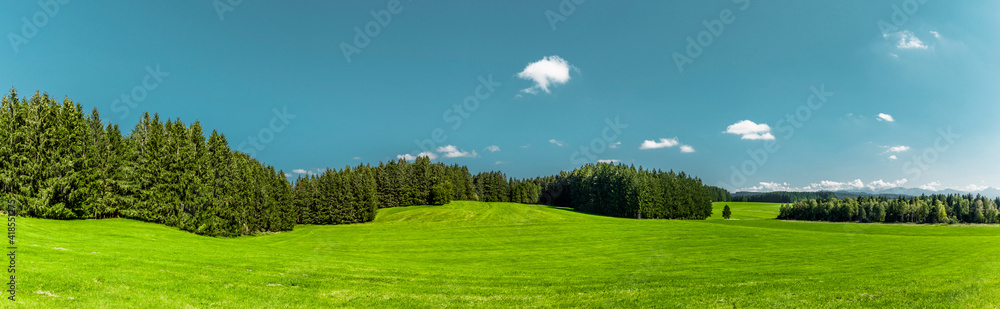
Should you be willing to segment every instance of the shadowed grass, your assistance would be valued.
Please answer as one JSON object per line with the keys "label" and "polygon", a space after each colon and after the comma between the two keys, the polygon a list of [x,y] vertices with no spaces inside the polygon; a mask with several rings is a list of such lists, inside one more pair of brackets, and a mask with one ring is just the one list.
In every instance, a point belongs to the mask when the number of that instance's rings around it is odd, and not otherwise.
{"label": "shadowed grass", "polygon": [[455,202],[442,206],[417,206],[381,210],[373,223],[336,226],[299,226],[292,232],[230,239],[202,237],[159,225],[127,220],[62,221],[18,218],[18,306],[34,308],[75,307],[376,307],[476,306],[481,307],[751,307],[995,307],[1000,296],[1000,228],[979,226],[923,226],[773,221],[779,204],[731,203],[734,221],[718,218],[724,203],[715,204],[715,217],[702,221],[623,219],[588,215],[560,208],[506,203]]}

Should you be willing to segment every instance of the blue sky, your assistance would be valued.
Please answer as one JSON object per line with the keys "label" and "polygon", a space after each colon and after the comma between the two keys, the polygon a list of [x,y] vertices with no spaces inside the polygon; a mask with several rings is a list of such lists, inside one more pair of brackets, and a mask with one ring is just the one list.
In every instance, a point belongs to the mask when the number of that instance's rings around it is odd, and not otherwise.
{"label": "blue sky", "polygon": [[653,168],[682,170],[729,189],[817,189],[910,187],[974,189],[1000,185],[998,80],[999,3],[992,1],[638,1],[634,2],[574,1],[312,1],[274,2],[221,0],[153,2],[8,2],[0,12],[0,29],[6,30],[7,45],[0,49],[0,83],[16,87],[25,96],[38,89],[98,109],[104,119],[131,129],[145,110],[224,132],[232,146],[291,174],[432,152],[440,162],[468,165],[472,171],[502,170],[514,178],[547,175],[601,159]]}

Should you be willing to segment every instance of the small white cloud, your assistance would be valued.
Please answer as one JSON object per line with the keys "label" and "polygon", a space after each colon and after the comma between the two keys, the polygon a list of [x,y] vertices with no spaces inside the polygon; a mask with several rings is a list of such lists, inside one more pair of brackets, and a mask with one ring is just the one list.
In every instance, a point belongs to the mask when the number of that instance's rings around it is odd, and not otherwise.
{"label": "small white cloud", "polygon": [[679,143],[676,137],[671,139],[660,138],[658,142],[653,140],[644,140],[639,149],[643,150],[652,149],[667,148],[675,146],[679,144]]}
{"label": "small white cloud", "polygon": [[906,183],[909,180],[905,179],[901,179],[894,181],[890,182],[886,182],[880,179],[872,182],[867,185],[868,188],[874,191],[879,191],[892,188],[899,187]]}
{"label": "small white cloud", "polygon": [[695,150],[692,146],[686,145],[682,145],[680,148],[681,152],[684,153],[694,153],[695,151]]}
{"label": "small white cloud", "polygon": [[973,184],[970,184],[963,188],[962,191],[972,192],[985,190],[986,189],[990,187],[988,186],[981,186]]}
{"label": "small white cloud", "polygon": [[489,145],[491,146],[487,146],[484,150],[492,152],[496,152],[500,151],[500,150],[499,146],[495,145]]}
{"label": "small white cloud", "polygon": [[890,56],[896,59],[900,58],[899,57],[899,55],[895,53],[889,53]]}
{"label": "small white cloud", "polygon": [[899,145],[901,146],[896,146],[888,147],[887,153],[888,152],[904,152],[910,150],[910,148],[911,147],[907,146]]}
{"label": "small white cloud", "polygon": [[297,174],[316,175],[323,172],[322,171],[321,169],[316,169],[316,172],[303,169],[294,169],[293,168],[292,173]]}
{"label": "small white cloud", "polygon": [[899,32],[900,39],[896,47],[902,49],[927,49],[928,47],[918,38],[911,32],[907,30],[902,30],[904,31]]}
{"label": "small white cloud", "polygon": [[877,116],[880,122],[881,121],[894,122],[894,118],[891,115],[883,113],[879,113]]}
{"label": "small white cloud", "polygon": [[399,159],[403,159],[407,161],[414,161],[416,158],[421,157],[427,157],[431,160],[437,159],[438,155],[432,152],[422,152],[414,156],[410,154],[403,154],[397,155],[398,160]]}
{"label": "small white cloud", "polygon": [[622,143],[621,141],[617,141],[619,142],[611,143],[607,146],[612,149],[616,149],[619,148]]}
{"label": "small white cloud", "polygon": [[937,187],[941,186],[941,183],[938,181],[934,181],[927,184],[921,186],[918,188],[925,190],[937,191],[938,190]]}
{"label": "small white cloud", "polygon": [[606,160],[598,160],[599,163],[616,163],[620,162],[619,160],[615,159],[608,159]]}
{"label": "small white cloud", "polygon": [[294,176],[292,174],[288,173],[284,173],[284,175],[286,178]]}
{"label": "small white cloud", "polygon": [[525,149],[530,147],[530,144],[525,145],[519,146],[520,148]]}
{"label": "small white cloud", "polygon": [[888,158],[891,160],[896,160],[899,158],[895,155],[890,155]]}
{"label": "small white cloud", "polygon": [[465,157],[474,158],[478,156],[478,155],[475,151],[469,152],[463,150],[459,150],[456,146],[452,145],[445,145],[447,146],[437,147],[436,151],[443,154],[444,157],[449,158],[454,158]]}
{"label": "small white cloud", "polygon": [[528,64],[522,72],[518,73],[518,77],[535,82],[535,86],[521,90],[524,93],[536,94],[539,89],[550,94],[550,86],[564,84],[570,80],[570,69],[578,70],[558,55],[545,57],[541,60]]}
{"label": "small white cloud", "polygon": [[361,157],[357,156],[356,156],[351,159],[355,160],[361,160]]}
{"label": "small white cloud", "polygon": [[743,120],[727,127],[727,130],[722,133],[741,135],[741,139],[754,140],[774,140],[775,138],[770,132],[771,128],[765,123],[758,124],[748,120]]}
{"label": "small white cloud", "polygon": [[758,186],[748,187],[750,188],[743,188],[736,191],[759,192],[784,191],[795,191],[797,188],[791,188],[788,183],[764,182],[760,182]]}
{"label": "small white cloud", "polygon": [[560,147],[564,146],[565,144],[566,143],[562,141],[558,141],[555,139],[550,139],[548,142],[556,145]]}
{"label": "small white cloud", "polygon": [[818,183],[811,183],[809,186],[805,187],[814,191],[831,191],[859,189],[864,188],[864,183],[859,179],[847,182],[841,182],[825,180]]}
{"label": "small white cloud", "polygon": [[930,33],[936,38],[940,38],[940,34],[936,31],[929,31],[929,33]]}
{"label": "small white cloud", "polygon": [[501,161],[497,161],[496,160],[495,165],[506,164],[510,162]]}

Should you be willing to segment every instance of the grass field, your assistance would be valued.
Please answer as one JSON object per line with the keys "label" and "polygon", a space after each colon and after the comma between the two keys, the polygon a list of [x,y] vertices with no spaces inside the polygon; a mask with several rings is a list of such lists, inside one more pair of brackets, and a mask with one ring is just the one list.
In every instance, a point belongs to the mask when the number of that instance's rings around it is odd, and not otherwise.
{"label": "grass field", "polygon": [[455,202],[444,206],[419,206],[381,210],[375,223],[337,226],[298,226],[293,232],[227,239],[203,237],[159,225],[127,220],[62,221],[18,218],[18,306],[29,308],[85,307],[228,307],[425,307],[448,306],[504,307],[814,307],[961,307],[996,308],[1000,302],[1000,226],[927,226],[774,221],[778,204],[730,203],[736,220],[720,220],[722,204],[715,204],[715,217],[702,221],[621,219],[588,215],[553,207],[504,203]]}

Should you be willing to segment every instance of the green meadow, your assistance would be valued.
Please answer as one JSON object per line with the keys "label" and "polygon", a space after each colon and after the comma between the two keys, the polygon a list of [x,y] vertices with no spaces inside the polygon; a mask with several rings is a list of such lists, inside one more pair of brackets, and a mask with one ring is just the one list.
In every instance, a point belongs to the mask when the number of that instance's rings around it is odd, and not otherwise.
{"label": "green meadow", "polygon": [[[635,220],[588,215],[561,208],[522,204],[455,201],[443,206],[418,206],[382,209],[373,223],[325,226],[296,226],[294,231],[238,238],[216,238],[200,236],[160,225],[121,219],[67,221],[17,218],[17,307],[34,308],[115,307],[154,308],[399,307],[692,307],[696,308],[793,307],[959,307],[996,308],[1000,302],[1000,226],[899,225],[777,221],[778,204],[717,202],[713,216],[707,220]],[[722,220],[720,213],[724,204],[733,208],[732,220]]]}

